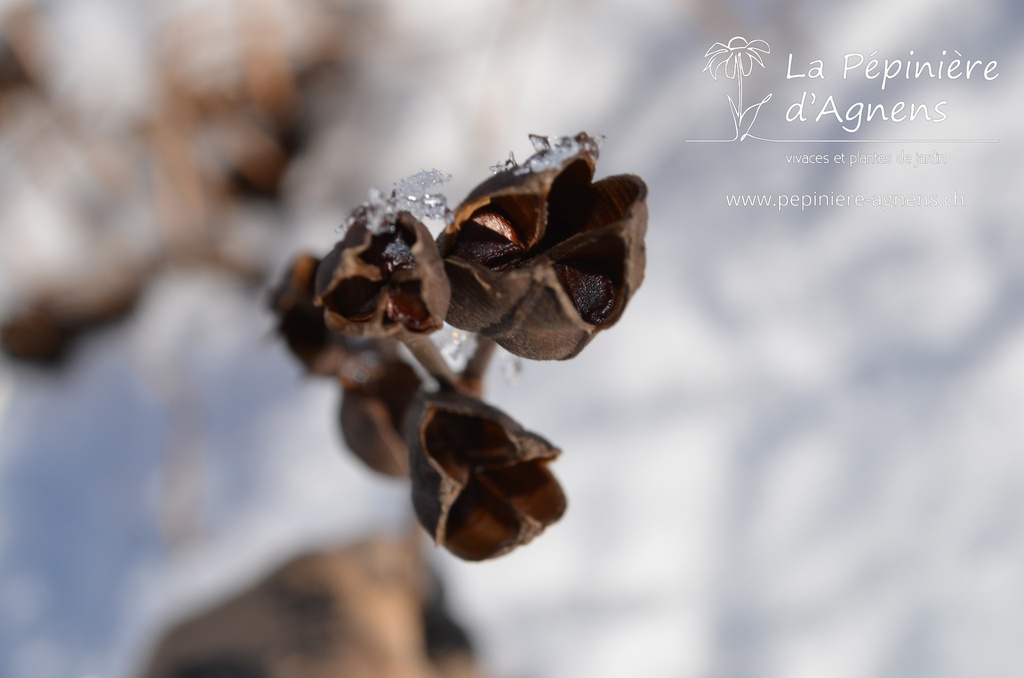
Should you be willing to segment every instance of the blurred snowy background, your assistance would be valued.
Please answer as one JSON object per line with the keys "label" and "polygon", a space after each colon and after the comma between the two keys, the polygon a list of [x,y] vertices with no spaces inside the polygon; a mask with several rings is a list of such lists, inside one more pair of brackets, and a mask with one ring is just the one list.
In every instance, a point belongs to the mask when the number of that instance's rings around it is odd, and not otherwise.
{"label": "blurred snowy background", "polygon": [[[58,370],[0,362],[0,675],[12,678],[133,677],[166,626],[251,581],[302,549],[407,529],[411,517],[405,484],[374,476],[344,452],[334,420],[339,394],[329,383],[307,380],[273,335],[264,286],[299,248],[326,252],[345,213],[375,187],[434,166],[455,176],[447,194],[455,203],[510,152],[528,156],[527,134],[606,134],[598,175],[637,172],[649,184],[648,276],[621,323],[567,364],[526,364],[516,380],[502,378],[508,359],[496,360],[488,398],[565,450],[554,469],[569,496],[569,513],[536,542],[492,563],[469,564],[432,552],[456,612],[475,637],[486,673],[497,678],[819,678],[1024,676],[1024,232],[1019,211],[1024,10],[1015,0],[885,2],[497,0],[479,3],[346,0],[3,0],[0,11],[0,315],[7,317],[42,295],[57,301],[146,278],[128,319],[84,336]],[[750,92],[777,92],[757,121],[760,132],[788,138],[781,101],[793,101],[784,55],[835,60],[851,50],[898,58],[946,49],[1001,64],[996,81],[908,82],[885,90],[831,74],[828,87],[839,99],[948,101],[948,124],[871,128],[871,138],[985,137],[1001,143],[939,145],[949,164],[933,167],[805,167],[786,164],[784,144],[687,144],[685,140],[731,136],[726,97],[735,83],[701,73],[707,47],[736,35],[767,40],[774,51],[750,80]],[[725,193],[953,192],[966,197],[963,209],[726,208]],[[850,145],[805,148],[810,152],[896,152],[896,146]]]}

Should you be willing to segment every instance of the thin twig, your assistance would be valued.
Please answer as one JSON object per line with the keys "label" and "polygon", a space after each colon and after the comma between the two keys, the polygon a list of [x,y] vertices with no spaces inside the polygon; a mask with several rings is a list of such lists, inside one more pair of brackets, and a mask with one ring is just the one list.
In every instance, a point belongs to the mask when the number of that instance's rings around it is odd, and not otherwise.
{"label": "thin twig", "polygon": [[461,390],[461,378],[448,364],[435,343],[427,337],[419,336],[406,336],[402,341],[421,365],[429,374],[440,382],[442,386]]}
{"label": "thin twig", "polygon": [[461,379],[464,389],[478,397],[483,394],[483,379],[497,345],[494,341],[481,335],[477,335],[477,347],[462,372]]}

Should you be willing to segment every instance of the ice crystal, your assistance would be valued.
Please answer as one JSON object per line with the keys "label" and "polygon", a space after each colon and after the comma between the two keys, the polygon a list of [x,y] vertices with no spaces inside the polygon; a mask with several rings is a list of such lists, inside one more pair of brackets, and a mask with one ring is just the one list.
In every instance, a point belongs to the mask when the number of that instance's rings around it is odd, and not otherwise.
{"label": "ice crystal", "polygon": [[490,166],[490,170],[493,174],[497,174],[517,168],[518,164],[515,159],[514,154],[511,150],[507,159],[503,161]]}
{"label": "ice crystal", "polygon": [[364,222],[371,232],[377,234],[393,230],[395,221],[399,212],[408,212],[418,219],[447,219],[450,214],[445,195],[438,189],[451,180],[451,176],[432,168],[432,170],[423,170],[396,182],[393,186],[390,196],[386,197],[383,192],[376,188],[371,188],[368,193],[368,199],[351,211],[343,224],[336,228],[339,233],[343,233],[356,223]]}
{"label": "ice crystal", "polygon": [[456,371],[462,371],[477,348],[477,339],[475,334],[458,329],[445,323],[442,329],[432,334],[431,338],[438,347],[449,366]]}
{"label": "ice crystal", "polygon": [[512,170],[516,173],[521,174],[532,172],[541,172],[560,167],[565,161],[582,153],[587,154],[596,162],[604,136],[592,137],[582,132],[573,137],[565,136],[546,136],[531,134],[529,138],[536,152],[520,166]]}
{"label": "ice crystal", "polygon": [[350,214],[348,226],[351,226],[355,221],[365,219],[368,229],[374,233],[381,233],[388,230],[392,227],[394,213],[392,204],[384,198],[383,194],[379,189],[371,188],[368,193],[368,200]]}
{"label": "ice crystal", "polygon": [[519,175],[559,168],[567,160],[581,154],[590,155],[595,163],[599,155],[600,148],[605,138],[603,134],[593,137],[582,131],[574,137],[553,135],[549,136],[530,134],[529,138],[535,152],[522,164],[517,163],[511,151],[508,159],[493,165],[489,168],[494,175],[509,171]]}
{"label": "ice crystal", "polygon": [[445,174],[436,169],[431,169],[418,172],[395,183],[393,187],[391,199],[396,210],[409,212],[419,219],[443,219],[448,211],[446,196],[441,191],[441,187],[451,180],[451,175]]}

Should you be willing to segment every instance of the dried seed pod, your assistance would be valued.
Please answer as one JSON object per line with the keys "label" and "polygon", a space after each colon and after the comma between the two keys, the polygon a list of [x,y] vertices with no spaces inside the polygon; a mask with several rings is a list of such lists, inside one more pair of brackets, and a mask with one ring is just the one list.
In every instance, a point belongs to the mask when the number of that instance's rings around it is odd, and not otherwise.
{"label": "dried seed pod", "polygon": [[450,288],[436,245],[425,226],[407,212],[399,212],[394,221],[371,229],[369,210],[363,210],[353,221],[345,236],[325,258],[318,269],[315,285],[315,303],[323,308],[328,326],[339,332],[353,336],[400,338],[404,334],[423,334],[433,332],[442,326],[449,306]]}
{"label": "dried seed pod", "polygon": [[[504,171],[479,184],[455,211],[454,219],[437,240],[453,290],[448,322],[460,328],[484,334],[514,354],[531,359],[568,359],[579,353],[598,331],[614,326],[645,277],[646,185],[637,175],[619,175],[592,182],[597,150],[581,142],[576,153],[552,163],[527,162],[527,166],[548,167],[539,171]],[[575,140],[590,140],[582,133]]]}
{"label": "dried seed pod", "polygon": [[451,392],[441,392],[423,397],[406,421],[406,437],[409,448],[413,504],[420,522],[437,542],[462,559],[477,561],[499,556],[529,541],[562,516],[567,505],[561,487],[546,466],[561,452],[542,437],[527,431],[501,411],[471,397]]}
{"label": "dried seed pod", "polygon": [[[420,377],[411,366],[395,356],[376,365],[367,364],[341,376],[343,391],[340,419],[342,434],[349,449],[373,470],[390,476],[408,476],[408,452],[401,430],[402,422],[421,385]],[[375,351],[369,354],[380,360],[382,351]]]}
{"label": "dried seed pod", "polygon": [[346,338],[330,331],[325,324],[322,310],[313,304],[315,274],[320,261],[312,254],[304,253],[296,257],[280,283],[270,294],[269,305],[278,318],[277,331],[285,340],[290,350],[305,366],[312,373],[328,376],[337,375],[345,361],[351,357]]}

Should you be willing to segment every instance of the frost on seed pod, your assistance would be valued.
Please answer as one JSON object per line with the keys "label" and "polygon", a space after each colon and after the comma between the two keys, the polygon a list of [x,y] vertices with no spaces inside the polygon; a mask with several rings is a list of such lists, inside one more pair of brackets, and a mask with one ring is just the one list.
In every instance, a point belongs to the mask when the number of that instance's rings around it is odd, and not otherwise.
{"label": "frost on seed pod", "polygon": [[314,280],[319,260],[311,254],[301,254],[296,257],[280,283],[270,294],[269,304],[278,319],[277,331],[283,337],[291,352],[312,373],[327,376],[335,376],[350,355],[345,338],[330,331],[325,324],[323,311],[313,304]]}
{"label": "frost on seed pod", "polygon": [[426,334],[441,328],[448,308],[450,289],[437,248],[427,228],[408,212],[399,212],[393,221],[378,226],[370,223],[369,215],[360,215],[357,211],[344,237],[323,260],[317,270],[314,303],[323,308],[327,325],[338,332],[351,336],[398,338],[407,334]]}
{"label": "frost on seed pod", "polygon": [[583,133],[572,139],[561,139],[526,162],[522,168],[502,171],[480,184],[456,209],[452,223],[439,235],[438,244],[453,291],[447,321],[456,327],[484,334],[512,353],[530,359],[568,359],[579,353],[597,332],[615,325],[645,275],[646,184],[636,175],[619,175],[592,182],[598,146]]}
{"label": "frost on seed pod", "polygon": [[421,385],[420,377],[410,365],[399,358],[392,341],[386,343],[371,340],[377,347],[349,364],[340,376],[343,391],[340,418],[342,434],[349,449],[373,470],[391,476],[408,476],[408,452],[402,433],[401,424]]}
{"label": "frost on seed pod", "polygon": [[546,466],[561,452],[540,436],[527,431],[501,411],[471,397],[450,392],[440,392],[423,397],[407,419],[406,436],[409,448],[413,504],[419,520],[437,543],[461,558],[474,561],[497,557],[529,541],[562,516],[567,505],[561,487]]}

